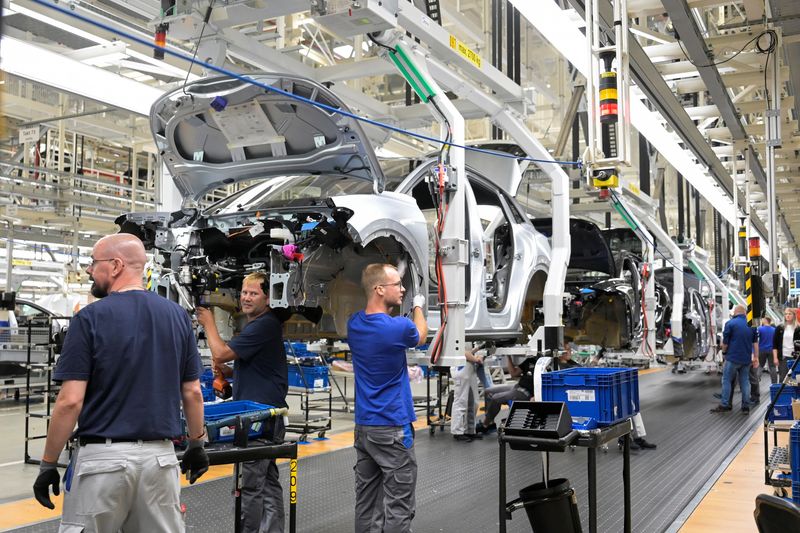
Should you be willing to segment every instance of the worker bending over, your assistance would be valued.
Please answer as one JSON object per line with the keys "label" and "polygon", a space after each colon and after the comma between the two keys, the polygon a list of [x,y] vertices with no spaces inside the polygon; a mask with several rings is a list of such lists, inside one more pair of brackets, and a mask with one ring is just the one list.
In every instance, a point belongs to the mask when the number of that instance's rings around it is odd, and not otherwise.
{"label": "worker bending over", "polygon": [[496,429],[495,418],[500,411],[503,405],[510,401],[519,400],[531,400],[533,396],[533,376],[532,367],[535,363],[535,359],[531,358],[525,359],[518,365],[514,364],[511,357],[507,355],[507,369],[512,378],[518,378],[517,383],[495,385],[485,390],[484,393],[486,406],[484,419],[476,424],[476,433],[486,433]]}
{"label": "worker bending over", "polygon": [[409,532],[415,512],[415,491],[417,475],[417,465],[414,450],[414,432],[413,423],[416,419],[407,368],[406,350],[426,342],[427,327],[423,311],[425,297],[420,294],[413,296],[412,318],[391,316],[392,308],[401,306],[405,292],[399,271],[391,264],[370,264],[363,270],[361,283],[367,298],[366,309],[355,313],[348,322],[348,343],[352,354],[356,391],[354,445],[357,455],[355,470],[355,533],[394,533]]}
{"label": "worker bending over", "polygon": [[60,533],[146,532],[171,533],[185,530],[179,502],[180,488],[177,459],[171,439],[182,436],[180,405],[182,401],[188,430],[189,446],[180,465],[192,484],[208,469],[209,461],[204,449],[203,404],[199,380],[202,366],[188,313],[178,305],[141,287],[146,254],[141,241],[132,235],[118,234],[102,238],[95,244],[87,271],[93,284],[90,292],[99,300],[83,308],[73,317],[53,377],[62,384],[52,415],[38,477],[33,487],[37,502],[53,510],[49,489],[59,495],[58,457],[78,422],[77,443],[64,479],[65,494]]}
{"label": "worker bending over", "polygon": [[[234,360],[233,377],[233,399],[252,401],[277,407],[287,407],[286,396],[288,389],[288,370],[282,334],[282,323],[269,306],[268,281],[264,273],[254,272],[244,278],[240,295],[241,310],[248,320],[240,334],[227,343],[221,339],[211,310],[201,307],[197,308],[197,319],[205,331],[215,370],[226,374],[231,370],[224,364]],[[247,533],[275,533],[284,531],[284,516],[283,493],[279,478],[279,474],[274,458],[242,463],[242,532]],[[285,435],[285,426],[282,418],[267,419],[264,434],[274,441],[282,441]]]}

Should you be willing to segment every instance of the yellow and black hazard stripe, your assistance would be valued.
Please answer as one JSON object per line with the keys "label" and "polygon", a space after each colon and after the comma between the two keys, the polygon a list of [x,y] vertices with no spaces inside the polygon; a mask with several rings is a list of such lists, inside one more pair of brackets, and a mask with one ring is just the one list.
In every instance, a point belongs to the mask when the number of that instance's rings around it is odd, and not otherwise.
{"label": "yellow and black hazard stripe", "polygon": [[745,297],[747,308],[747,321],[749,326],[753,326],[753,307],[752,284],[752,279],[751,268],[748,264],[744,267],[745,287]]}

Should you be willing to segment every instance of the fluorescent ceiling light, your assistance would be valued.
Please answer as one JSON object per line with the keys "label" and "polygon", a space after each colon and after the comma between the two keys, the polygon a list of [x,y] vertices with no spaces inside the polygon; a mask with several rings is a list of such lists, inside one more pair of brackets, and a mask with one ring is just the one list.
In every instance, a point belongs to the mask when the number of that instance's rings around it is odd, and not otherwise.
{"label": "fluorescent ceiling light", "polygon": [[6,72],[116,107],[147,116],[153,103],[164,93],[160,90],[118,75],[80,62],[23,41],[3,36],[0,46],[0,69]]}
{"label": "fluorescent ceiling light", "polygon": [[[351,58],[354,50],[353,46],[348,44],[344,44],[333,48],[334,54],[342,58]],[[362,41],[362,49],[365,53],[369,51],[369,46],[366,41]]]}
{"label": "fluorescent ceiling light", "polygon": [[33,10],[24,7],[18,4],[11,2],[8,9],[3,10],[4,17],[10,14],[18,13],[29,17],[54,27],[65,31],[95,43],[100,44],[106,44],[112,42],[108,40],[60,21]]}
{"label": "fluorescent ceiling light", "polygon": [[[630,112],[631,123],[691,184],[725,219],[735,227],[740,224],[731,199],[713,180],[705,168],[695,162],[693,154],[680,146],[673,133],[667,130],[662,123],[659,115],[647,109],[639,99],[631,99]],[[588,47],[586,38],[570,19],[569,15],[551,0],[544,0],[533,2],[526,0],[510,0],[525,18],[569,61],[585,76],[589,76]]]}

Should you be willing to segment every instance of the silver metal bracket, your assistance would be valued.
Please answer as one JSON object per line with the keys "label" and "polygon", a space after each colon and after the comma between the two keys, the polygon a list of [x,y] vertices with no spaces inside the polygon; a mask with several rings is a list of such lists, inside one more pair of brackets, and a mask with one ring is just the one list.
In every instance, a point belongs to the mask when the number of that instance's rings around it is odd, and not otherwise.
{"label": "silver metal bracket", "polygon": [[468,265],[468,255],[469,257],[468,241],[464,239],[452,238],[454,239],[442,239],[440,242],[439,253],[442,258],[442,264],[451,265]]}

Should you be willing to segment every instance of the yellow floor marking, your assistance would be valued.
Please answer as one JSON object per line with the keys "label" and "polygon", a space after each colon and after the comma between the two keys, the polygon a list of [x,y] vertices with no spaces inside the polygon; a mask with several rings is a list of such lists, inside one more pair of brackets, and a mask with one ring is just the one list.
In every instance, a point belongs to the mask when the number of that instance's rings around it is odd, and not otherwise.
{"label": "yellow floor marking", "polygon": [[667,367],[650,367],[652,368],[643,369],[639,369],[638,374],[641,375],[655,373],[667,370]]}
{"label": "yellow floor marking", "polygon": [[[52,511],[43,507],[33,498],[31,498],[0,504],[0,531],[22,527],[35,523],[60,518],[63,499],[63,494],[58,496],[50,496],[56,508]],[[298,446],[298,457],[301,458],[323,454],[347,448],[353,446],[353,430],[347,430],[337,433],[328,435],[328,439],[320,441],[312,440],[307,444]],[[233,476],[233,465],[218,465],[210,467],[208,472],[202,477],[198,484]],[[414,426],[417,430],[427,427],[427,423],[424,419],[416,421]],[[182,486],[188,486],[188,482],[182,478],[181,482]],[[281,463],[289,460],[284,459],[277,462]],[[303,469],[301,464],[298,469]]]}

